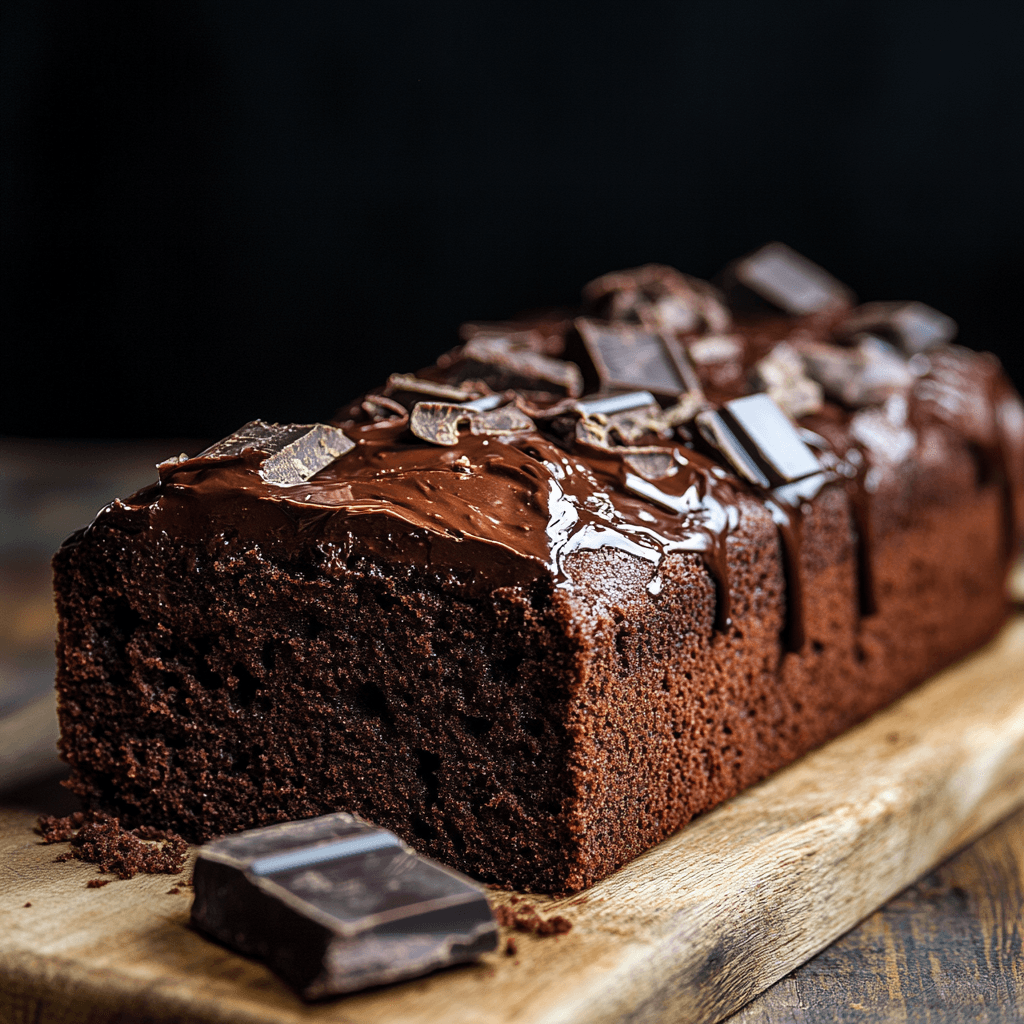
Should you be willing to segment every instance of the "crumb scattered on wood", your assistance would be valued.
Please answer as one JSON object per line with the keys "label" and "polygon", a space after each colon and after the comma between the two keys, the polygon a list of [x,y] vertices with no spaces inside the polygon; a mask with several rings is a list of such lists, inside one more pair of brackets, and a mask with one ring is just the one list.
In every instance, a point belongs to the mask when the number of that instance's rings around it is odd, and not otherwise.
{"label": "crumb scattered on wood", "polygon": [[111,880],[109,879],[91,879],[85,884],[89,888],[100,888],[109,884]]}
{"label": "crumb scattered on wood", "polygon": [[[81,860],[97,864],[101,871],[113,873],[120,879],[128,879],[140,873],[158,873],[175,874],[181,871],[188,852],[188,845],[182,837],[174,833],[146,826],[130,830],[122,828],[118,819],[96,811],[80,811],[66,817],[41,816],[36,829],[45,844],[69,842],[72,849],[57,857],[57,861]],[[86,884],[94,888],[104,885],[106,881],[94,880]]]}
{"label": "crumb scattered on wood", "polygon": [[181,889],[176,885],[167,891],[167,894],[172,895],[176,895],[181,893]]}
{"label": "crumb scattered on wood", "polygon": [[31,902],[27,902],[24,904],[24,908],[29,908],[33,905],[32,904]]}
{"label": "crumb scattered on wood", "polygon": [[507,938],[504,951],[506,956],[514,956],[517,952],[517,944],[515,938],[511,936]]}
{"label": "crumb scattered on wood", "polygon": [[543,917],[534,906],[519,896],[511,896],[509,904],[494,907],[494,914],[500,926],[514,929],[518,931],[542,936],[568,933],[573,926],[569,919],[561,915],[557,915],[547,918]]}

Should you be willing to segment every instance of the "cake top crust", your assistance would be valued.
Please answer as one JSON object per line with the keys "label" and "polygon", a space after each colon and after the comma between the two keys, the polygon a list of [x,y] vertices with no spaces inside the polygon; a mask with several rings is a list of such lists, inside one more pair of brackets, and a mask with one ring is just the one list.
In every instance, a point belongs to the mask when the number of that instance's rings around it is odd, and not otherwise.
{"label": "cake top crust", "polygon": [[652,579],[666,554],[699,553],[719,588],[719,626],[728,623],[726,545],[747,500],[763,503],[778,524],[787,557],[799,563],[800,521],[805,505],[826,486],[844,487],[854,504],[868,502],[884,467],[908,459],[929,429],[950,431],[977,451],[981,474],[1003,480],[1006,493],[1008,551],[1024,537],[1024,409],[995,359],[951,344],[956,324],[920,303],[873,303],[857,308],[852,292],[789,248],[773,244],[732,264],[721,278],[725,292],[658,265],[606,275],[584,288],[586,318],[551,314],[513,323],[464,325],[462,344],[416,375],[401,374],[336,414],[331,424],[273,425],[255,421],[198,456],[162,463],[159,483],[103,510],[96,523],[129,530],[149,529],[198,543],[227,533],[262,545],[319,547],[324,566],[365,558],[427,570],[448,582],[480,592],[545,580],[555,587],[572,588],[566,561],[576,552],[615,547],[651,564]]}

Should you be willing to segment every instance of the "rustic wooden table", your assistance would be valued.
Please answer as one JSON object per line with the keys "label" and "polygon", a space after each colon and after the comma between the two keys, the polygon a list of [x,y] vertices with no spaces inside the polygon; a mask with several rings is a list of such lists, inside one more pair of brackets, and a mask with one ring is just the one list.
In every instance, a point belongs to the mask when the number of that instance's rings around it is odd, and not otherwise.
{"label": "rustic wooden table", "polygon": [[[732,1022],[919,1021],[1024,1021],[1024,810],[1018,810],[753,1000],[731,1018]],[[149,481],[156,461],[191,445],[175,441],[93,444],[0,440],[0,792],[0,803],[38,813],[65,811],[72,805],[57,783],[61,771],[53,751],[55,728],[51,698],[53,618],[47,558],[62,537],[87,520],[108,499]]]}

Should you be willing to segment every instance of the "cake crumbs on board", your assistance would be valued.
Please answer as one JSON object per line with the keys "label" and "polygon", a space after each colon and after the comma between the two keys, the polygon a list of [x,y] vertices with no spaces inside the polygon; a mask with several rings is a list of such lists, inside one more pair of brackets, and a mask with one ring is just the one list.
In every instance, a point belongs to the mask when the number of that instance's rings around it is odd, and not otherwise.
{"label": "cake crumbs on board", "polygon": [[[45,844],[69,842],[72,849],[57,857],[57,862],[75,859],[97,864],[102,872],[108,872],[123,880],[141,873],[154,874],[158,873],[175,874],[182,870],[188,851],[188,842],[175,833],[146,826],[128,830],[121,827],[119,819],[96,811],[80,811],[66,817],[40,816],[36,830]],[[86,884],[91,888],[99,888],[110,881],[94,879]]]}
{"label": "cake crumbs on board", "polygon": [[573,923],[563,915],[556,915],[546,918],[541,915],[535,906],[520,896],[513,895],[508,903],[492,908],[495,918],[500,926],[540,936],[565,934],[572,929]]}

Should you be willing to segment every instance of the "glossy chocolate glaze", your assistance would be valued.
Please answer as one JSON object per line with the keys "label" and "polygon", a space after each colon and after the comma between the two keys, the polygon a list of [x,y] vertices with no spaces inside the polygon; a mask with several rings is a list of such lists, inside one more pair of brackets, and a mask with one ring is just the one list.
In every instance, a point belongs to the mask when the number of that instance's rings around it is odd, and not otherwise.
{"label": "glossy chocolate glaze", "polygon": [[[872,495],[879,462],[912,457],[922,431],[938,423],[967,439],[978,450],[982,474],[1002,481],[1006,498],[1007,552],[1016,548],[1024,531],[1024,411],[994,359],[947,345],[917,359],[918,384],[883,409],[846,409],[831,403],[801,421],[821,461],[823,472],[771,491],[741,481],[722,458],[689,434],[645,439],[673,453],[671,472],[656,480],[639,479],[625,460],[629,447],[604,448],[565,439],[540,421],[536,430],[500,436],[479,436],[463,429],[456,446],[439,447],[411,435],[406,414],[373,420],[354,403],[337,420],[356,446],[305,483],[280,485],[262,479],[255,455],[220,461],[200,458],[161,467],[161,482],[105,509],[98,520],[128,530],[149,528],[193,542],[230,532],[264,545],[319,546],[325,569],[361,557],[423,569],[476,595],[508,586],[525,587],[542,580],[559,589],[573,586],[566,564],[575,551],[615,547],[651,564],[651,595],[659,592],[658,566],[672,552],[699,552],[717,587],[717,628],[729,627],[728,536],[739,525],[744,494],[763,503],[778,526],[787,582],[786,642],[791,650],[803,645],[801,542],[804,511],[824,486],[842,486],[849,493],[857,532],[862,614],[875,609],[871,577]],[[732,326],[741,354],[727,367],[697,367],[705,396],[712,406],[750,392],[751,367],[779,342],[801,337],[831,340],[835,315],[767,316]],[[442,380],[444,368],[433,367],[424,374]],[[530,394],[542,406],[557,401]],[[681,346],[696,336],[678,335]]]}

